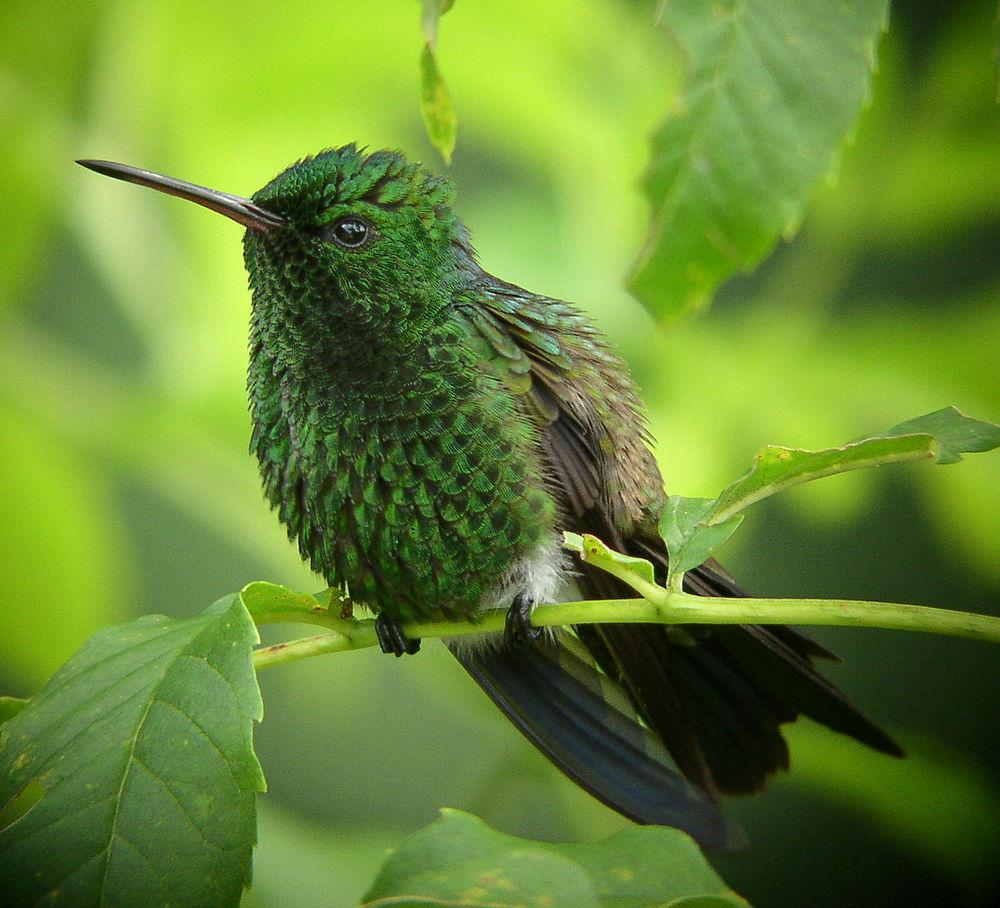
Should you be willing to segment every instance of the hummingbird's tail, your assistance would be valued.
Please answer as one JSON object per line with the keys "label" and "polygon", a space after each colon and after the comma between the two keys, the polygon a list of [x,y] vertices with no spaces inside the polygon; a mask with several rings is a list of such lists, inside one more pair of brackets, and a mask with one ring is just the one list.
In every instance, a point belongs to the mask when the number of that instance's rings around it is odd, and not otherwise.
{"label": "hummingbird's tail", "polygon": [[[772,772],[788,766],[790,756],[779,726],[802,714],[888,754],[903,755],[897,743],[868,719],[813,667],[811,659],[836,657],[802,632],[786,627],[688,625],[669,629],[659,624],[584,625],[528,648],[453,652],[477,682],[533,744],[571,778],[610,807],[638,822],[679,827],[707,847],[732,848],[739,844],[739,832],[722,817],[718,794],[758,792]],[[686,591],[705,596],[744,595],[720,568],[710,562],[684,576]],[[611,576],[587,569],[578,579],[586,597],[615,599],[628,594]],[[656,552],[633,552],[646,558]]]}
{"label": "hummingbird's tail", "polygon": [[[889,755],[903,756],[900,746],[860,711],[812,665],[815,658],[837,660],[836,656],[805,633],[786,626],[726,625],[718,626],[696,625],[668,629],[661,625],[591,625],[578,628],[581,638],[600,666],[623,684],[642,719],[664,743],[687,778],[712,793],[743,794],[762,790],[769,775],[789,766],[789,751],[779,726],[803,715]],[[685,575],[685,591],[702,596],[746,596],[719,565],[711,560]],[[618,581],[585,565],[580,579],[588,596],[609,599],[626,594]],[[665,553],[634,538],[626,541],[626,552],[652,560],[661,583],[665,578]],[[678,632],[689,639],[676,640]]]}

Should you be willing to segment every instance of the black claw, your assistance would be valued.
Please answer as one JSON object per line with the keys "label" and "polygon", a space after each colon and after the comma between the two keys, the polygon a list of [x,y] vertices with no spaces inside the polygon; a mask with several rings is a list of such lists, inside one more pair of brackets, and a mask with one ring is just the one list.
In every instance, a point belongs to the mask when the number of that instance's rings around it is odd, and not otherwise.
{"label": "black claw", "polygon": [[402,625],[396,620],[381,614],[375,621],[375,628],[379,645],[383,653],[392,654],[398,658],[404,654],[411,655],[419,651],[421,643],[420,639],[413,639],[408,637],[403,630]]}
{"label": "black claw", "polygon": [[508,646],[519,648],[537,640],[542,634],[541,628],[533,626],[531,622],[531,613],[535,603],[533,597],[523,591],[515,597],[507,613],[504,632],[504,641]]}

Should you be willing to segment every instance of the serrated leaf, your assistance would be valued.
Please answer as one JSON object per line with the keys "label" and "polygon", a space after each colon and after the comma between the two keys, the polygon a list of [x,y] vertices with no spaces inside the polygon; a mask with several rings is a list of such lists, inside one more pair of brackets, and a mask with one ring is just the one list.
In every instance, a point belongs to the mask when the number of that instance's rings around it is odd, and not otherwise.
{"label": "serrated leaf", "polygon": [[155,615],[100,632],[87,641],[24,710],[0,728],[0,806],[12,802],[25,788],[40,786],[42,797],[0,834],[0,886],[8,906],[57,900],[74,905],[237,905],[250,877],[255,828],[255,796],[265,785],[252,745],[252,724],[263,715],[250,649],[257,640],[256,629],[238,597],[230,595],[196,618],[176,621]]}
{"label": "serrated leaf", "polygon": [[737,514],[717,525],[706,525],[706,521],[716,505],[716,500],[710,499],[670,496],[660,517],[659,532],[667,547],[669,558],[669,572],[671,578],[699,566],[733,534],[743,520],[743,514]]}
{"label": "serrated leaf", "polygon": [[776,4],[768,0],[725,0],[711,4],[698,0],[669,0],[662,5],[661,23],[673,34],[688,64],[686,84],[674,110],[653,138],[651,160],[644,183],[652,214],[651,228],[629,278],[630,289],[658,316],[671,319],[704,304],[719,283],[738,271],[754,267],[778,241],[796,231],[814,184],[829,171],[868,94],[876,42],[886,22],[887,0],[854,0],[833,4],[818,0]]}
{"label": "serrated leaf", "polygon": [[[510,906],[545,905],[555,908],[635,908],[691,896],[734,896],[704,858],[697,845],[681,831],[660,827],[629,828],[593,844],[554,844],[523,839],[493,830],[477,817],[447,808],[440,819],[407,838],[390,856],[364,899],[364,906],[407,904],[416,905]],[[725,904],[746,905],[740,899]]]}
{"label": "serrated leaf", "polygon": [[457,139],[457,115],[445,82],[438,66],[434,52],[430,44],[425,44],[421,56],[421,108],[426,132],[430,141],[441,154],[446,163],[450,163]]}

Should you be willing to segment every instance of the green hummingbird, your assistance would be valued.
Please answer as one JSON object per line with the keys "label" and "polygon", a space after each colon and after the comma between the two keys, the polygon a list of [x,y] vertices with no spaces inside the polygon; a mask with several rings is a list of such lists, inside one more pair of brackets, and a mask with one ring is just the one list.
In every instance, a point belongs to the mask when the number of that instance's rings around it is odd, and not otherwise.
{"label": "green hummingbird", "polygon": [[[574,305],[521,289],[482,270],[465,227],[452,211],[453,185],[395,152],[360,150],[353,144],[304,158],[247,199],[117,163],[80,160],[89,169],[193,201],[241,223],[252,299],[248,385],[253,426],[251,448],[259,461],[265,493],[308,563],[332,586],[373,609],[382,651],[398,655],[418,650],[402,627],[414,620],[473,619],[488,608],[509,608],[505,634],[448,643],[458,660],[521,731],[568,776],[609,806],[639,822],[679,827],[707,846],[728,847],[739,835],[721,812],[719,794],[757,792],[770,774],[790,763],[780,726],[803,714],[886,753],[902,755],[897,744],[856,709],[811,664],[833,654],[804,634],[788,627],[729,626],[676,628],[629,624],[582,626],[541,635],[531,624],[531,607],[567,595],[625,599],[635,594],[610,575],[569,561],[560,546],[561,530],[593,533],[620,551],[651,560],[662,583],[668,556],[656,526],[666,498],[636,386],[603,334]],[[704,596],[740,596],[742,592],[714,561],[686,574],[685,589]]]}

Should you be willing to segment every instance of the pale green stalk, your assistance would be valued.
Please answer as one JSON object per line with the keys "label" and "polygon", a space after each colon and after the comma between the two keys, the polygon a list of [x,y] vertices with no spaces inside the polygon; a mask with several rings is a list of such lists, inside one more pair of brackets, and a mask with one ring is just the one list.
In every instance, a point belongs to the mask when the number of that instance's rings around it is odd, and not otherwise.
{"label": "pale green stalk", "polygon": [[[1000,618],[938,608],[876,601],[799,599],[701,597],[681,592],[674,592],[640,581],[648,598],[570,602],[536,607],[532,617],[533,624],[540,627],[603,623],[722,624],[782,624],[869,627],[934,633],[1000,643]],[[345,619],[330,613],[327,609],[302,606],[260,611],[253,616],[257,623],[305,623],[325,627],[333,632],[258,649],[253,657],[257,669],[323,654],[366,648],[377,644],[373,620]],[[488,611],[479,622],[405,624],[404,631],[412,638],[458,637],[504,630],[505,611]]]}

